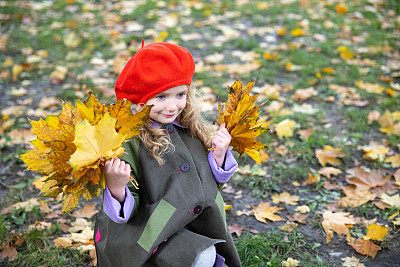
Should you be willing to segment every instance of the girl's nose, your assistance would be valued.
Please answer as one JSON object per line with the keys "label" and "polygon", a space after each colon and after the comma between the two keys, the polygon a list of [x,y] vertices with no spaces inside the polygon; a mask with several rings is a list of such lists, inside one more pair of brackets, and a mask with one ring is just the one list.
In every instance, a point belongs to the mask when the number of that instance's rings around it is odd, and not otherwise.
{"label": "girl's nose", "polygon": [[175,111],[177,108],[176,101],[173,99],[172,99],[168,101],[167,109],[170,111]]}

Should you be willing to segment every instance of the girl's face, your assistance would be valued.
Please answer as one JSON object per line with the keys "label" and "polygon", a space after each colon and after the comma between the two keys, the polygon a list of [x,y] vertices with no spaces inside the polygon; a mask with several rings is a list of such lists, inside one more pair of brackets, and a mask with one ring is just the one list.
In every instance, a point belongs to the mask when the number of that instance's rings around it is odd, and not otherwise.
{"label": "girl's face", "polygon": [[151,108],[150,115],[151,119],[160,123],[164,124],[168,123],[172,123],[179,115],[186,106],[186,98],[188,89],[186,85],[182,85],[173,87],[155,96],[147,101],[145,105],[155,105]]}

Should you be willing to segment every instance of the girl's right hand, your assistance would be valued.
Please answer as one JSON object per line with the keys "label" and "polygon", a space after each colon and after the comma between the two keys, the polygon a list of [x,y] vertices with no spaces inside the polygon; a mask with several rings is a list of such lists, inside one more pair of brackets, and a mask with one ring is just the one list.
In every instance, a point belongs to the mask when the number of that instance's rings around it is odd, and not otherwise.
{"label": "girl's right hand", "polygon": [[108,188],[113,197],[119,201],[119,202],[123,202],[125,199],[125,185],[129,182],[131,169],[130,165],[126,163],[118,158],[113,159],[105,163],[104,172]]}

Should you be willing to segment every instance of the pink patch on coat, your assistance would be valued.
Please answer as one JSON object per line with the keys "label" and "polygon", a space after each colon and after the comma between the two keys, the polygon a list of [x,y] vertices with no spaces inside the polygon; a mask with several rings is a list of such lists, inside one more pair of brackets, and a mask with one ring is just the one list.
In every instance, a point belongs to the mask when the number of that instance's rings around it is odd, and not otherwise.
{"label": "pink patch on coat", "polygon": [[95,240],[96,242],[100,241],[101,237],[101,234],[99,228],[98,229]]}

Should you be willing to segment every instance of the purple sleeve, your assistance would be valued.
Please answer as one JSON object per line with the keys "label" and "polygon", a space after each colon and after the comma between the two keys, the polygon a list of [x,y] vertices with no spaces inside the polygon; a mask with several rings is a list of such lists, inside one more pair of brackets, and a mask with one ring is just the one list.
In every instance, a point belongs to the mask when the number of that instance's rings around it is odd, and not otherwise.
{"label": "purple sleeve", "polygon": [[104,189],[103,209],[106,215],[112,220],[117,223],[126,223],[129,219],[134,206],[134,198],[126,185],[125,187],[126,195],[125,200],[123,206],[123,213],[124,217],[120,216],[121,207],[121,203],[113,197],[112,196],[108,188],[108,186],[107,185],[105,191]]}
{"label": "purple sleeve", "polygon": [[217,166],[216,162],[212,154],[212,150],[208,155],[208,158],[209,164],[217,182],[220,183],[226,183],[232,176],[238,166],[238,165],[234,157],[229,149],[227,151],[223,168]]}

